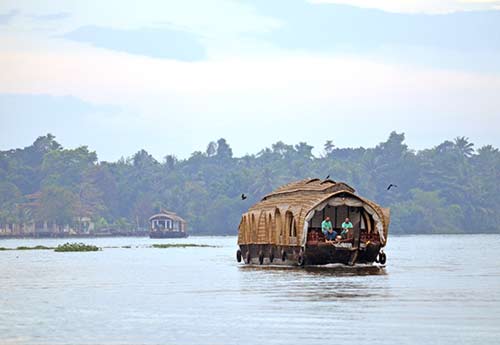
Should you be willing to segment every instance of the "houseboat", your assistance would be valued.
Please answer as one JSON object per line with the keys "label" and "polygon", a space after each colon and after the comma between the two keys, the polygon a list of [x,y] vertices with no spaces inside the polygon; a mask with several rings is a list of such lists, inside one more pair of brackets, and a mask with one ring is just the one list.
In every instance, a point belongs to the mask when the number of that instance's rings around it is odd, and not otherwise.
{"label": "houseboat", "polygon": [[177,215],[173,212],[163,210],[159,213],[154,215],[149,218],[150,226],[150,238],[184,238],[188,237],[187,229],[187,225],[186,221]]}
{"label": "houseboat", "polygon": [[[239,225],[237,258],[238,262],[243,261],[248,264],[298,265],[322,265],[334,263],[349,265],[378,263],[385,264],[386,256],[383,250],[387,242],[390,213],[388,208],[383,208],[375,203],[356,194],[355,190],[345,183],[315,178],[302,180],[284,185],[266,196],[243,214]],[[349,217],[352,227],[343,238],[339,236],[332,240],[326,240],[321,227],[322,223],[329,216],[333,229],[340,234],[342,230],[342,223]]]}

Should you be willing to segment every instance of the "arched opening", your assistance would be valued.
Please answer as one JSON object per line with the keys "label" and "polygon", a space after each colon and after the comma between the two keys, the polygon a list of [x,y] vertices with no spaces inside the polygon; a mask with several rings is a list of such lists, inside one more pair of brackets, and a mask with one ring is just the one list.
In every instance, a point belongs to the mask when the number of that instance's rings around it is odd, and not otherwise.
{"label": "arched opening", "polygon": [[278,209],[275,210],[274,219],[274,229],[273,233],[277,236],[277,242],[280,243],[283,241],[283,230],[280,210]]}
{"label": "arched opening", "polygon": [[248,244],[251,240],[251,234],[250,219],[249,215],[245,215],[244,218],[243,224],[244,232],[245,236],[244,236],[246,244],[247,242]]}
{"label": "arched opening", "polygon": [[293,215],[292,212],[288,211],[287,210],[285,217],[285,228],[287,231],[289,237],[295,238],[297,234],[296,223]]}
{"label": "arched opening", "polygon": [[334,244],[346,247],[350,246],[356,248],[366,246],[366,243],[380,243],[379,233],[375,231],[375,220],[373,214],[373,210],[365,203],[354,196],[341,195],[330,199],[317,206],[306,218],[308,225],[307,241],[308,245],[315,245],[321,242],[325,242],[326,238],[323,232],[322,223],[329,218],[334,235]]}
{"label": "arched opening", "polygon": [[261,212],[260,216],[258,217],[257,230],[257,242],[260,243],[265,243],[267,240],[267,236],[268,230],[266,213],[265,212]]}
{"label": "arched opening", "polygon": [[270,212],[268,216],[268,220],[266,226],[266,227],[268,234],[268,239],[269,243],[272,243],[272,237],[274,232],[274,228],[275,228],[273,224],[272,217],[271,213]]}
{"label": "arched opening", "polygon": [[253,215],[252,213],[251,218],[251,223],[250,227],[252,243],[256,243],[257,241],[257,226],[254,213]]}
{"label": "arched opening", "polygon": [[240,223],[238,227],[239,228],[238,235],[238,243],[246,242],[246,230],[245,228],[246,216],[242,216]]}

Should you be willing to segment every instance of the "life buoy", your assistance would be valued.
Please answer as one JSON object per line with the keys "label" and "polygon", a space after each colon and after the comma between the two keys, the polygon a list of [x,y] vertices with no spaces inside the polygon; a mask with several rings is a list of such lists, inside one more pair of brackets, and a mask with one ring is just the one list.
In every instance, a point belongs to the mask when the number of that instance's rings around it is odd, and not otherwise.
{"label": "life buoy", "polygon": [[386,254],[384,252],[380,252],[378,256],[378,262],[383,265],[386,263]]}
{"label": "life buoy", "polygon": [[260,251],[259,254],[259,264],[262,265],[264,261],[264,255],[262,251]]}
{"label": "life buoy", "polygon": [[286,260],[287,256],[287,254],[285,250],[283,249],[282,248],[281,254],[281,258],[283,262]]}
{"label": "life buoy", "polygon": [[236,253],[236,258],[238,263],[240,263],[242,259],[242,254],[240,249],[238,249]]}
{"label": "life buoy", "polygon": [[297,263],[298,261],[298,266],[303,267],[305,263],[304,257],[303,254],[299,254]]}
{"label": "life buoy", "polygon": [[303,248],[301,248],[297,258],[297,262],[300,267],[303,267],[305,263],[304,251]]}

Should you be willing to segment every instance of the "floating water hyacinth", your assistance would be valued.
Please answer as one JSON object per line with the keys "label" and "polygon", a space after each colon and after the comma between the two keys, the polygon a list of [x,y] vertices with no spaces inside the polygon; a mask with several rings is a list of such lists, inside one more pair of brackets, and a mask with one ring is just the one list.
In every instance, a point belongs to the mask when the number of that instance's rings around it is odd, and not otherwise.
{"label": "floating water hyacinth", "polygon": [[53,247],[48,247],[46,246],[39,245],[31,247],[27,246],[19,246],[15,248],[10,248],[0,247],[0,251],[15,250],[50,250],[55,248]]}
{"label": "floating water hyacinth", "polygon": [[37,246],[30,247],[26,246],[19,246],[15,249],[18,250],[47,250],[54,249],[54,247],[49,247],[41,245],[37,245]]}
{"label": "floating water hyacinth", "polygon": [[66,243],[56,247],[54,250],[56,252],[83,252],[98,251],[101,249],[98,247],[93,245],[89,245],[82,243]]}
{"label": "floating water hyacinth", "polygon": [[155,248],[178,248],[197,247],[201,247],[208,248],[206,247],[215,248],[217,247],[215,246],[203,244],[154,244],[150,247]]}

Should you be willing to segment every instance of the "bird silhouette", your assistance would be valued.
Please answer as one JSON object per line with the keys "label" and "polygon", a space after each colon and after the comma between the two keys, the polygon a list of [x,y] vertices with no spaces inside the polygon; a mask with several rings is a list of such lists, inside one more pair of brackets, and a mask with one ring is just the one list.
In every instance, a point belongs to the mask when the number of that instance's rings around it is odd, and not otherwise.
{"label": "bird silhouette", "polygon": [[389,190],[393,187],[397,188],[398,186],[394,184],[390,184],[387,188],[387,190]]}
{"label": "bird silhouette", "polygon": [[243,200],[247,199],[247,196],[245,194],[241,194],[241,200]]}

